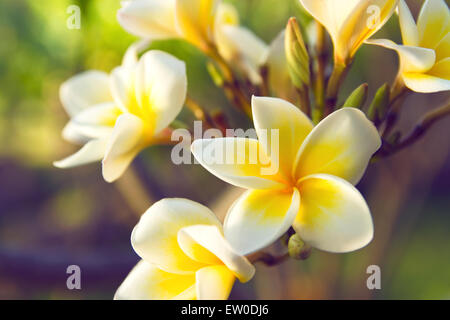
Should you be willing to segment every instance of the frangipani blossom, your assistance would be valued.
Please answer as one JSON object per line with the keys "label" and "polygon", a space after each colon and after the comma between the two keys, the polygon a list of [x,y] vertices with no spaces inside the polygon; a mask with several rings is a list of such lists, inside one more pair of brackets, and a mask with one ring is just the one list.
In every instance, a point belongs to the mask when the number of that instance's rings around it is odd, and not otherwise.
{"label": "frangipani blossom", "polygon": [[125,55],[124,64],[112,71],[111,75],[98,71],[91,71],[85,72],[70,79],[61,86],[60,95],[62,103],[71,119],[63,131],[63,135],[66,140],[84,145],[78,152],[63,160],[55,162],[55,166],[62,168],[67,168],[98,161],[103,159],[103,178],[110,183],[120,177],[138,153],[145,148],[153,144],[157,144],[165,134],[164,130],[177,116],[183,107],[187,90],[187,83],[185,63],[168,54],[157,50],[146,52],[138,62],[135,45]]}
{"label": "frangipani blossom", "polygon": [[134,250],[142,259],[128,275],[115,294],[115,299],[152,300],[178,299],[182,300],[195,299],[202,300],[227,299],[230,293],[236,278],[243,282],[247,282],[253,277],[255,270],[252,264],[245,258],[234,251],[224,237],[221,223],[209,209],[202,205],[186,199],[165,199],[156,203],[143,215],[133,231],[131,239]]}
{"label": "frangipani blossom", "polygon": [[[346,252],[358,249],[369,243],[373,236],[373,225],[369,209],[363,197],[354,186],[361,179],[372,156],[381,145],[381,140],[375,127],[360,110],[353,108],[345,108],[334,112],[314,127],[310,119],[295,106],[283,100],[275,98],[254,97],[252,103],[254,124],[259,140],[242,138],[199,139],[193,142],[191,149],[196,159],[210,172],[223,180],[236,186],[248,189],[231,207],[224,222],[225,235],[237,252],[244,254],[256,251],[270,244],[282,235],[292,226],[304,241],[321,250],[332,252]],[[278,163],[279,171],[269,175],[263,170],[272,165],[267,159]],[[241,161],[231,162],[230,154],[237,150],[243,150],[237,156]],[[279,141],[272,138],[271,130],[278,130]],[[251,152],[256,150],[260,155],[257,162]],[[218,153],[223,155],[223,162],[216,158]],[[271,150],[279,149],[279,153],[274,155]]]}
{"label": "frangipani blossom", "polygon": [[347,66],[365,40],[369,38],[379,30],[389,19],[397,6],[398,0],[300,0],[301,3],[308,12],[327,29],[332,39],[334,46],[334,54],[336,63]]}
{"label": "frangipani blossom", "polygon": [[400,59],[400,75],[406,86],[413,91],[425,93],[444,91],[450,90],[450,12],[448,7],[443,0],[426,0],[422,8],[416,23],[405,1],[401,0],[399,6],[399,18],[403,41],[403,45],[398,45],[391,41],[383,39],[367,41],[369,43],[385,47],[397,51]]}
{"label": "frangipani blossom", "polygon": [[182,38],[198,47],[207,53],[211,53],[212,47],[216,46],[219,53],[226,61],[231,62],[248,76],[253,83],[259,84],[262,80],[259,74],[259,68],[265,61],[268,49],[267,45],[248,29],[239,25],[239,16],[237,11],[230,3],[224,3],[220,0],[134,0],[123,2],[123,6],[118,13],[118,22],[130,33],[146,39],[161,39]]}

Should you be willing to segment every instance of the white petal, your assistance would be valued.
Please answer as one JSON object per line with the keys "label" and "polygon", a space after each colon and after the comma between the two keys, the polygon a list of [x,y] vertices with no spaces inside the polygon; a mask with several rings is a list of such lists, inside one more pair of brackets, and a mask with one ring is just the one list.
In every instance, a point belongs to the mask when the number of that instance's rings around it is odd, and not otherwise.
{"label": "white petal", "polygon": [[417,46],[419,45],[419,35],[417,27],[411,12],[408,7],[408,6],[404,0],[400,0],[399,5],[399,18],[401,29],[402,36],[404,45]]}
{"label": "white petal", "polygon": [[343,179],[329,175],[318,174],[307,177],[299,182],[298,186],[301,191],[301,200],[300,209],[293,226],[296,231],[305,242],[318,249],[337,253],[354,251],[363,247],[369,243],[373,237],[373,225],[369,209],[364,199],[357,189]]}
{"label": "white petal", "polygon": [[441,78],[426,74],[412,73],[403,73],[403,79],[407,87],[416,92],[427,93],[441,92],[450,90],[450,80]]}
{"label": "white petal", "polygon": [[111,136],[109,139],[108,144],[103,161],[103,177],[108,182],[112,182],[120,177],[127,168],[131,162],[144,146],[142,145],[143,137],[143,132],[144,125],[141,119],[131,114],[122,114],[118,118]]}
{"label": "white petal", "polygon": [[190,258],[181,250],[178,241],[178,232],[185,227],[195,225],[211,225],[221,228],[221,224],[214,214],[206,207],[195,202],[185,199],[163,199],[150,207],[142,216],[139,222],[134,229],[132,235],[131,240],[134,250],[145,260],[156,265],[167,272],[184,273],[194,272],[205,265]]}
{"label": "white petal", "polygon": [[450,30],[450,11],[444,0],[426,0],[421,9],[418,19],[417,25],[419,33],[420,45],[427,48],[434,48],[439,42]]}
{"label": "white petal", "polygon": [[235,279],[233,273],[228,270],[225,266],[217,266],[211,266],[205,267],[197,271],[196,276],[196,284],[197,300],[227,300],[232,289]]}
{"label": "white petal", "polygon": [[436,61],[436,55],[434,50],[420,47],[407,46],[394,44],[391,40],[381,39],[375,40],[369,40],[365,41],[369,44],[373,44],[397,51],[399,55],[400,61],[400,67],[403,72],[417,72],[422,73],[428,71],[433,66]]}
{"label": "white petal", "polygon": [[143,38],[154,39],[163,39],[176,37],[178,34],[175,23],[175,0],[135,0],[125,2],[123,7],[118,12],[117,18],[121,26],[130,33]]}
{"label": "white petal", "polygon": [[62,84],[60,88],[60,99],[67,113],[72,117],[74,116],[86,108],[100,103],[113,101],[110,90],[109,83],[109,77],[106,73],[98,71],[86,71],[71,78]]}
{"label": "white petal", "polygon": [[164,272],[151,264],[141,260],[132,270],[117,290],[114,297],[115,300],[164,300],[177,299],[182,296],[184,300],[196,298],[195,284],[196,280],[194,274],[186,275],[182,275]]}
{"label": "white petal", "polygon": [[116,67],[111,73],[110,78],[110,82],[111,92],[118,107],[125,113],[129,113],[140,114],[140,109],[136,100],[135,86],[136,70],[136,66],[130,66],[130,63],[128,67],[124,66]]}
{"label": "white petal", "polygon": [[301,3],[308,12],[317,20],[326,27],[331,36],[337,38],[339,32],[352,13],[360,2],[360,0],[346,0],[344,5],[342,4],[342,0],[300,0]]}
{"label": "white petal", "polygon": [[226,217],[224,224],[225,237],[237,252],[244,255],[257,251],[271,244],[284,234],[292,224],[297,214],[300,204],[300,196],[298,190],[294,188],[294,191],[254,190],[246,191],[233,205],[230,209]]}
{"label": "white petal", "polygon": [[260,97],[253,97],[252,102],[253,119],[255,128],[257,132],[259,141],[268,155],[270,155],[272,161],[280,163],[280,166],[286,176],[291,175],[297,154],[304,140],[313,129],[313,125],[310,119],[294,105],[284,100],[276,98]]}
{"label": "white petal", "polygon": [[99,161],[103,158],[107,145],[107,141],[104,139],[96,139],[88,142],[76,153],[62,160],[54,162],[54,166],[60,168],[69,168],[78,166],[94,162]]}
{"label": "white petal", "polygon": [[[233,272],[236,277],[242,282],[247,282],[252,278],[255,272],[255,269],[251,263],[244,257],[235,252],[230,245],[225,239],[220,229],[215,226],[197,225],[182,228],[178,234],[178,241],[182,250],[192,258],[200,261],[204,253],[200,251],[198,246],[205,249],[216,256],[229,270]],[[209,258],[209,261],[204,261],[212,264],[217,264],[217,261],[211,261]]]}
{"label": "white petal", "polygon": [[278,166],[271,166],[271,162],[261,147],[258,141],[253,139],[226,137],[228,138],[204,139],[200,139],[196,140],[192,143],[191,150],[196,160],[206,169],[211,173],[224,181],[239,187],[257,189],[261,189],[284,188],[283,177],[279,175]]}
{"label": "white petal", "polygon": [[297,157],[295,178],[299,179],[308,175],[319,173],[331,174],[345,179],[351,183],[356,185],[362,177],[372,156],[381,147],[381,139],[377,130],[371,121],[367,119],[364,113],[357,109],[353,108],[344,108],[333,113],[320,122],[313,130],[303,143]]}
{"label": "white petal", "polygon": [[161,51],[153,50],[143,55],[138,65],[136,84],[136,96],[145,117],[154,118],[155,134],[166,128],[178,115],[182,109],[187,95],[187,80],[185,63],[171,55]]}
{"label": "white petal", "polygon": [[445,37],[443,37],[436,47],[435,51],[436,53],[436,61],[440,62],[439,61],[447,58],[450,57],[450,32],[448,32]]}
{"label": "white petal", "polygon": [[63,139],[69,142],[76,144],[83,145],[85,144],[90,140],[92,139],[85,135],[84,135],[80,132],[79,128],[76,124],[71,121],[69,121],[65,126],[62,131],[62,135]]}
{"label": "white petal", "polygon": [[143,52],[151,43],[151,41],[147,39],[143,39],[145,40],[140,40],[132,44],[127,50],[122,60],[122,66],[130,68],[134,67],[137,65],[139,58],[139,54]]}
{"label": "white petal", "polygon": [[243,27],[231,25],[224,25],[219,32],[218,30],[219,38],[217,41],[220,53],[229,61],[240,66],[244,72],[254,84],[260,84],[262,80],[259,70],[265,61],[268,53],[268,46],[250,30]]}
{"label": "white petal", "polygon": [[87,137],[91,139],[103,138],[111,135],[114,126],[118,117],[121,113],[120,109],[113,103],[103,103],[91,107],[84,110],[79,113],[72,119],[64,130],[65,134],[77,134],[81,137]]}
{"label": "white petal", "polygon": [[176,20],[178,29],[185,39],[198,46],[203,47],[209,42],[213,42],[215,19],[218,7],[221,0],[176,0]]}

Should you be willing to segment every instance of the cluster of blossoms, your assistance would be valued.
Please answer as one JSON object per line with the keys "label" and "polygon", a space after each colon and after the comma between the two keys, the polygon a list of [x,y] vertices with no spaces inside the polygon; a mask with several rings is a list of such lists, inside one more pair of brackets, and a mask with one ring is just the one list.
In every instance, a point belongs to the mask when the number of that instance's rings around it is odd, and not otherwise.
{"label": "cluster of blossoms", "polygon": [[[252,263],[262,260],[261,250],[286,234],[290,236],[289,253],[292,258],[302,258],[309,247],[336,253],[355,251],[367,245],[373,237],[373,223],[368,205],[356,187],[374,154],[378,158],[392,154],[416,141],[433,123],[450,113],[448,104],[428,114],[411,134],[405,136],[394,130],[405,96],[412,91],[426,93],[450,90],[450,12],[444,0],[426,0],[416,22],[404,0],[300,0],[300,4],[314,19],[306,42],[294,17],[284,29],[269,46],[239,23],[238,13],[233,6],[218,0],[133,0],[124,2],[117,19],[125,30],[144,39],[129,48],[121,65],[108,74],[98,71],[87,71],[63,83],[60,93],[62,102],[71,119],[62,132],[66,140],[83,145],[77,153],[54,164],[58,167],[66,168],[102,160],[103,176],[108,183],[117,180],[141,151],[152,145],[169,143],[173,128],[169,128],[185,105],[190,106],[196,116],[210,127],[224,129],[223,125],[187,96],[186,63],[162,51],[153,50],[143,53],[152,40],[177,38],[185,40],[200,49],[210,60],[208,67],[216,84],[222,88],[232,104],[253,120],[257,138],[233,137],[194,140],[191,147],[192,154],[205,169],[225,182],[247,190],[229,209],[223,225],[207,207],[185,199],[164,199],[156,203],[144,214],[132,233],[132,246],[142,259],[117,290],[116,299],[227,299],[236,278],[243,282],[249,281],[256,271]],[[340,88],[358,50],[365,42],[396,50],[400,56],[399,72],[394,84],[381,86],[366,111],[367,84],[360,85],[341,105],[337,102]],[[390,19],[397,9],[404,45],[387,40],[367,40]],[[328,75],[327,42],[325,30],[329,33],[334,48],[333,71]],[[236,150],[242,150],[242,161],[228,162]],[[253,149],[261,156],[255,160],[251,153]],[[276,172],[264,171],[275,164]],[[221,159],[217,159],[217,150],[221,151]],[[276,136],[266,134],[276,130]]]}

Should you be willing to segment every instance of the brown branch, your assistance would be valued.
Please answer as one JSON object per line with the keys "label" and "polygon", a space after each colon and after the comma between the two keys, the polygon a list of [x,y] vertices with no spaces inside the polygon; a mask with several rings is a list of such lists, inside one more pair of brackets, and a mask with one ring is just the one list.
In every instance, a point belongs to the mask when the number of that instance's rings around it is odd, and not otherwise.
{"label": "brown branch", "polygon": [[260,262],[267,266],[275,266],[280,264],[286,261],[289,257],[289,253],[287,251],[284,255],[275,256],[269,253],[261,251],[254,253],[247,256],[247,258],[250,262],[255,263]]}
{"label": "brown branch", "polygon": [[434,124],[445,118],[450,115],[450,99],[445,105],[437,109],[432,111],[425,115],[423,119],[418,123],[410,134],[404,139],[400,142],[394,145],[389,145],[381,149],[378,154],[379,157],[387,157],[392,155],[402,150],[415,143],[423,137]]}

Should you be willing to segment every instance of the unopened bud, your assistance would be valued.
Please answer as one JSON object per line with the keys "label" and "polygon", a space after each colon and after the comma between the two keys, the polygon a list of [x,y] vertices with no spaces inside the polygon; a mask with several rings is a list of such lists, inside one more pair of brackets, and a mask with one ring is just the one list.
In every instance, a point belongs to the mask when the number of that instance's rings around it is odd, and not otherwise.
{"label": "unopened bud", "polygon": [[388,84],[384,84],[383,86],[378,89],[368,111],[368,115],[369,119],[373,121],[377,125],[381,123],[385,119],[387,111],[389,105],[390,93],[390,87]]}
{"label": "unopened bud", "polygon": [[222,87],[224,82],[224,81],[223,77],[220,72],[212,62],[208,62],[206,65],[208,73],[210,74],[211,78],[216,86],[218,87]]}
{"label": "unopened bud", "polygon": [[366,101],[367,100],[368,92],[368,84],[364,83],[352,92],[350,96],[348,97],[343,106],[344,107],[349,107],[361,109]]}
{"label": "unopened bud", "polygon": [[307,259],[310,255],[311,251],[311,247],[303,242],[299,236],[298,234],[295,234],[290,237],[288,244],[288,248],[289,256],[294,259],[301,260]]}
{"label": "unopened bud", "polygon": [[285,50],[288,66],[290,76],[293,83],[297,88],[302,89],[306,86],[309,86],[310,82],[309,56],[305,46],[303,38],[298,24],[296,18],[293,17],[289,19],[286,29],[285,42]]}

